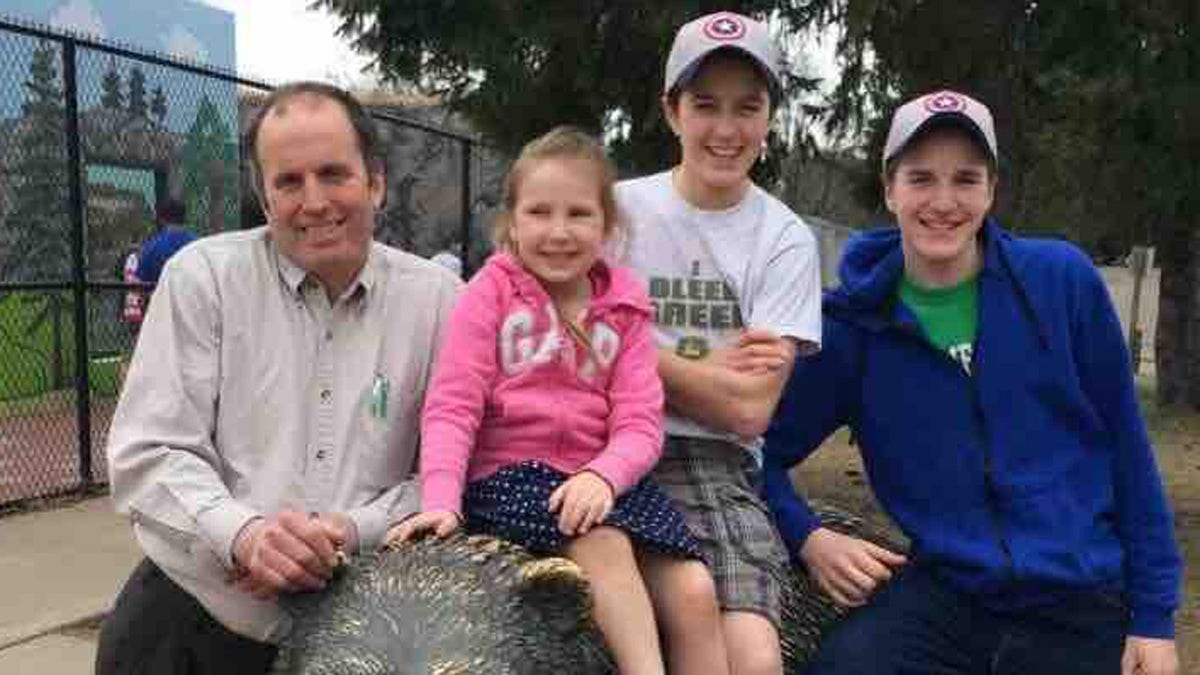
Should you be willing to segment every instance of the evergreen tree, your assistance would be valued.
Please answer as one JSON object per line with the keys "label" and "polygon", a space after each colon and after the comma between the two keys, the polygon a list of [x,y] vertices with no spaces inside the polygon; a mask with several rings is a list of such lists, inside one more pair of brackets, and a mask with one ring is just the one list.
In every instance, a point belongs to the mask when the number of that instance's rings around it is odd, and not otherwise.
{"label": "evergreen tree", "polygon": [[[1195,74],[1200,58],[1200,11],[1194,0],[1059,0],[1055,2],[975,0],[809,0],[800,23],[839,31],[843,79],[832,96],[831,130],[866,137],[872,164],[876,167],[890,113],[898,101],[925,90],[946,85],[976,94],[993,108],[1001,140],[1002,180],[997,209],[1009,225],[1064,234],[1096,253],[1126,253],[1132,243],[1156,244],[1162,269],[1156,337],[1157,384],[1160,403],[1184,402],[1200,410],[1200,261],[1200,81]],[[861,192],[879,198],[877,178]]]}
{"label": "evergreen tree", "polygon": [[1002,142],[1001,185],[996,210],[1007,225],[1065,235],[1095,252],[1108,245],[1124,252],[1132,242],[1158,244],[1162,273],[1156,352],[1160,401],[1183,400],[1200,409],[1200,257],[1200,55],[1200,7],[1195,0],[1055,0],[837,0],[710,2],[702,0],[667,0],[655,3],[604,3],[570,0],[550,4],[508,0],[433,3],[422,0],[316,0],[314,4],[341,17],[340,34],[352,38],[357,49],[373,56],[386,80],[414,82],[427,92],[442,95],[499,146],[509,152],[556,123],[573,123],[595,132],[616,132],[615,154],[622,167],[641,173],[667,166],[677,152],[659,112],[661,71],[674,29],[686,18],[722,8],[770,18],[785,30],[837,31],[841,79],[829,98],[826,133],[868,156],[857,195],[867,209],[879,209],[878,161],[891,112],[899,102],[919,92],[944,87],[960,89],[990,104]]}
{"label": "evergreen tree", "polygon": [[[316,0],[312,6],[329,10],[341,19],[339,34],[353,39],[354,47],[374,57],[382,75],[389,83],[416,83],[424,92],[443,96],[456,111],[462,112],[500,149],[512,153],[526,141],[558,124],[569,123],[607,137],[619,166],[641,173],[662,168],[678,155],[678,143],[662,119],[660,105],[663,65],[676,29],[684,22],[709,11],[730,10],[788,25],[793,15],[788,0],[743,0],[739,2],[717,2],[710,0],[661,0],[657,2],[594,2],[590,0],[564,0],[552,3],[534,3],[517,0],[484,0],[468,3],[432,3],[425,0]],[[813,89],[815,81],[791,77],[784,87],[792,92]],[[772,163],[783,152],[769,152]]]}
{"label": "evergreen tree", "polygon": [[122,79],[116,67],[115,59],[110,59],[109,66],[104,75],[101,83],[102,89],[101,104],[105,109],[119,110],[125,107],[125,100],[124,93],[122,89]]}
{"label": "evergreen tree", "polygon": [[150,111],[159,125],[165,124],[165,118],[168,112],[167,101],[163,88],[161,85],[155,87],[152,100],[150,106]]}
{"label": "evergreen tree", "polygon": [[21,106],[22,117],[17,129],[13,151],[17,159],[14,168],[14,208],[10,218],[16,239],[9,258],[4,278],[16,281],[64,281],[70,278],[70,234],[65,211],[66,195],[66,152],[64,128],[64,101],[56,65],[60,53],[52,46],[46,45],[34,50],[28,79],[24,82],[25,98]]}
{"label": "evergreen tree", "polygon": [[184,201],[190,223],[200,232],[212,232],[236,228],[238,223],[238,148],[229,126],[221,117],[219,108],[205,95],[199,104],[196,116],[188,131],[182,153],[181,165]]}
{"label": "evergreen tree", "polygon": [[[6,226],[12,228],[12,243],[0,279],[22,282],[65,282],[71,279],[71,229],[67,215],[66,152],[64,101],[56,65],[60,53],[55,46],[47,44],[37,47],[33,53],[28,77],[24,83],[25,95],[12,151],[16,158],[14,169],[14,206]],[[55,389],[63,386],[66,379],[64,367],[64,321],[71,313],[70,293],[54,293],[27,297],[39,306],[26,331],[30,334],[40,331],[49,321],[52,331],[51,380]]]}
{"label": "evergreen tree", "polygon": [[129,79],[128,110],[130,117],[137,118],[147,118],[147,107],[145,85],[145,75],[140,66],[134,65],[131,69]]}
{"label": "evergreen tree", "polygon": [[1099,175],[1093,197],[1097,208],[1118,215],[1110,227],[1136,231],[1157,247],[1161,273],[1155,350],[1157,395],[1160,403],[1180,403],[1200,411],[1200,260],[1200,77],[1196,76],[1200,55],[1200,7],[1192,0],[1119,1],[1092,15],[1105,18],[1104,32],[1068,22],[1063,28],[1081,48],[1072,63],[1094,95],[1088,106]]}

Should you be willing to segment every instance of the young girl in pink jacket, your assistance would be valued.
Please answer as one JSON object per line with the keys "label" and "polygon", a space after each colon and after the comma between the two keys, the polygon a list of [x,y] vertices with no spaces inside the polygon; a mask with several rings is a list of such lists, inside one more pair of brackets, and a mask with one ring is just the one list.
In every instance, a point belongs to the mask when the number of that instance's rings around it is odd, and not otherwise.
{"label": "young girl in pink jacket", "polygon": [[[496,223],[497,252],[472,279],[457,301],[422,414],[420,473],[423,511],[393,528],[391,540],[402,540],[425,530],[444,537],[463,525],[468,532],[497,535],[536,552],[565,555],[580,565],[591,583],[595,616],[623,675],[665,672],[653,607],[686,605],[688,612],[658,616],[667,639],[687,640],[690,663],[671,663],[671,673],[725,673],[725,658],[712,580],[683,518],[666,494],[645,478],[661,453],[663,393],[652,332],[653,310],[643,287],[627,269],[607,265],[602,258],[607,243],[620,229],[612,189],[614,174],[601,146],[585,133],[561,127],[525,146],[506,182],[505,211]],[[694,603],[664,603],[647,591],[644,576],[656,591],[692,595]]]}

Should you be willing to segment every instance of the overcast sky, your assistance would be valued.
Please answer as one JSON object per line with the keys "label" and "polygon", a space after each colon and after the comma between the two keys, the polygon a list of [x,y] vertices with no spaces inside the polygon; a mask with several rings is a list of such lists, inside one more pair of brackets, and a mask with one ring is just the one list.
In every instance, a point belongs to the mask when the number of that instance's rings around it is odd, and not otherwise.
{"label": "overcast sky", "polygon": [[198,0],[202,3],[232,12],[236,22],[236,51],[239,74],[276,83],[299,79],[331,80],[344,85],[364,79],[359,70],[368,62],[366,58],[353,52],[346,41],[333,35],[338,22],[326,12],[306,10],[309,0]]}

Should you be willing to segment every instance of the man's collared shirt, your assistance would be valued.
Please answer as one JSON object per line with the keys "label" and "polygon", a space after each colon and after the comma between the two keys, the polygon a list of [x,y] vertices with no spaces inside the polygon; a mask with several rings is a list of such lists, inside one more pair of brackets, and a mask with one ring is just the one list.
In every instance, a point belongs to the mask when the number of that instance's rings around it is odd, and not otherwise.
{"label": "man's collared shirt", "polygon": [[379,546],[389,524],[418,508],[416,486],[407,482],[414,470],[421,404],[440,337],[460,282],[439,265],[373,242],[362,272],[340,297],[330,300],[320,283],[281,255],[265,228],[202,239],[180,252],[168,264],[143,327],[110,432],[108,452],[113,497],[118,509],[131,515],[136,535],[147,555],[230,629],[253,639],[276,642],[289,627],[276,602],[256,600],[226,583],[236,534],[252,518],[286,509],[319,512],[344,511],[355,521],[362,551]]}

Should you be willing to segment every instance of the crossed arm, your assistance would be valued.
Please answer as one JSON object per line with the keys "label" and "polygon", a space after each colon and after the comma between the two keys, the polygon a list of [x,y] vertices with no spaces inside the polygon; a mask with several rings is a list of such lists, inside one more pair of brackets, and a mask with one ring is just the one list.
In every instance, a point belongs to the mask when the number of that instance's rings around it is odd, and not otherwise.
{"label": "crossed arm", "polygon": [[792,368],[798,349],[796,342],[762,329],[749,329],[741,336],[736,347],[715,350],[704,359],[687,359],[665,349],[659,349],[659,374],[663,381],[668,407],[679,414],[717,429],[731,432],[743,438],[751,439],[762,435],[766,430]]}

